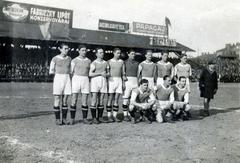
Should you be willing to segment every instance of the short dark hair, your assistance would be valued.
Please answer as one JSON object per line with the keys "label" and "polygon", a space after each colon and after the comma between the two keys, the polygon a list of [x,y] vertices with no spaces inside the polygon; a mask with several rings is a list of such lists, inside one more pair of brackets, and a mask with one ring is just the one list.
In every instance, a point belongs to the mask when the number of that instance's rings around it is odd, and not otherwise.
{"label": "short dark hair", "polygon": [[181,55],[180,58],[182,58],[186,56],[187,58],[187,55],[185,53]]}
{"label": "short dark hair", "polygon": [[129,51],[129,53],[134,52],[136,51],[132,49]]}
{"label": "short dark hair", "polygon": [[186,77],[185,76],[181,76],[177,79],[180,81],[182,79],[186,79]]}
{"label": "short dark hair", "polygon": [[165,79],[170,78],[170,76],[169,75],[165,75],[163,78],[163,80],[167,80]]}
{"label": "short dark hair", "polygon": [[78,45],[78,47],[79,51],[81,48],[87,48],[86,45],[82,44]]}
{"label": "short dark hair", "polygon": [[147,51],[146,49],[146,54],[149,52],[153,53],[151,52],[154,52],[150,49],[148,49]]}
{"label": "short dark hair", "polygon": [[146,79],[141,79],[139,84],[141,85],[145,83],[149,83],[150,82]]}
{"label": "short dark hair", "polygon": [[114,54],[116,51],[121,51],[120,48],[114,48],[113,51]]}
{"label": "short dark hair", "polygon": [[70,46],[66,43],[60,43],[59,47],[62,48],[64,47],[62,46],[68,46],[68,47]]}
{"label": "short dark hair", "polygon": [[165,51],[161,53],[163,54],[161,55],[168,54],[169,56],[169,53]]}
{"label": "short dark hair", "polygon": [[95,54],[96,52],[97,54],[98,50],[102,49],[103,51],[103,48],[99,47],[98,46],[95,50]]}

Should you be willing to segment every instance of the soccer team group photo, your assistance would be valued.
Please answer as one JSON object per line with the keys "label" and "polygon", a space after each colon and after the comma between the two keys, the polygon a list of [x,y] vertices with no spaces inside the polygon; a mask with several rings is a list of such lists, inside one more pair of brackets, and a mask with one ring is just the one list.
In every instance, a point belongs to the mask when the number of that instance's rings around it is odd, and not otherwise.
{"label": "soccer team group photo", "polygon": [[166,0],[62,0],[0,0],[0,163],[184,163],[238,163],[240,159],[240,28],[240,0],[235,0],[196,0],[192,1]]}

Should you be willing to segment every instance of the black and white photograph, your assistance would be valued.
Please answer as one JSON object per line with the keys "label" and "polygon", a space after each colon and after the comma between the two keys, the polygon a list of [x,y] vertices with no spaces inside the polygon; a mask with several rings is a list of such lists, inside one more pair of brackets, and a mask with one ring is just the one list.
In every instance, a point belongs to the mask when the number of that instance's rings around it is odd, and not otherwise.
{"label": "black and white photograph", "polygon": [[240,0],[182,0],[77,0],[0,0],[0,163],[236,163],[240,162]]}

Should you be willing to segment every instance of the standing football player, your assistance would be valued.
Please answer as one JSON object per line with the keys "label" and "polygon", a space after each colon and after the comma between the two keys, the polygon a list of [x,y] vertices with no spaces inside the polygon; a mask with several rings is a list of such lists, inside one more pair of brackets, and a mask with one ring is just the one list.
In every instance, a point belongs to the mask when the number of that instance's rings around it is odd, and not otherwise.
{"label": "standing football player", "polygon": [[87,120],[88,110],[88,96],[90,92],[90,84],[88,75],[89,75],[90,66],[91,62],[90,59],[87,58],[86,55],[87,50],[85,45],[80,45],[79,44],[78,49],[79,56],[78,56],[72,60],[71,65],[71,74],[73,75],[72,78],[72,94],[70,111],[71,119],[70,124],[74,124],[75,116],[76,112],[76,108],[79,92],[81,95],[82,113],[83,117],[83,121],[85,124],[89,124],[89,121]]}
{"label": "standing football player", "polygon": [[188,89],[189,93],[190,91],[190,84],[189,77],[193,76],[192,75],[192,72],[191,65],[187,63],[187,55],[185,54],[184,53],[181,57],[181,62],[176,65],[175,68],[174,72],[178,79],[181,75],[182,76],[186,77],[186,85]]}
{"label": "standing football player", "polygon": [[[91,121],[95,124],[99,124],[101,122],[105,122],[102,116],[103,116],[104,106],[104,97],[107,92],[107,78],[109,75],[109,66],[107,62],[103,60],[104,55],[104,51],[102,48],[98,48],[97,47],[96,52],[97,59],[92,62],[90,66],[89,76],[91,79],[91,83],[90,85],[92,97],[91,100],[91,105],[90,107],[92,115],[93,121]],[[98,110],[98,115],[96,115],[96,110]]]}
{"label": "standing football player", "polygon": [[[125,84],[124,80],[126,80],[126,76],[125,69],[124,61],[121,59],[120,58],[121,54],[121,50],[119,48],[115,48],[113,51],[114,57],[108,61],[109,67],[109,73],[110,75],[108,79],[108,83],[109,89],[108,91],[109,95],[108,99],[107,106],[108,119],[111,119],[116,122],[120,122],[121,121],[117,118],[117,114],[119,109],[119,98],[125,88]],[[113,116],[112,113],[112,109],[113,111]],[[112,108],[113,106],[113,110]]]}
{"label": "standing football player", "polygon": [[129,116],[128,107],[129,109],[129,102],[131,94],[131,93],[133,89],[138,87],[138,77],[137,79],[138,67],[139,63],[135,60],[135,51],[133,50],[131,50],[128,55],[128,59],[125,62],[126,78],[127,80],[125,82],[125,88],[124,93],[122,97],[123,99],[123,103],[122,105],[124,117],[124,121],[129,121],[131,120]]}
{"label": "standing football player", "polygon": [[[54,102],[54,106],[53,106],[57,125],[68,125],[67,118],[68,107],[67,102],[68,96],[71,95],[71,89],[70,72],[71,58],[67,55],[69,50],[69,46],[67,44],[63,43],[60,46],[59,51],[60,49],[60,54],[52,58],[50,65],[49,74],[54,74],[53,87]],[[62,122],[60,119],[60,108],[61,98],[62,100]]]}
{"label": "standing football player", "polygon": [[159,61],[158,61],[156,65],[157,65],[157,85],[163,84],[163,77],[166,75],[170,76],[172,79],[174,75],[174,71],[173,64],[168,61],[168,53],[164,52],[162,55],[162,59]]}
{"label": "standing football player", "polygon": [[152,57],[152,50],[147,50],[145,55],[146,59],[146,60],[140,63],[138,69],[138,78],[139,80],[143,79],[147,79],[149,81],[148,86],[150,89],[154,90],[154,88],[156,85],[155,77],[156,71],[156,65],[155,63],[151,61]]}

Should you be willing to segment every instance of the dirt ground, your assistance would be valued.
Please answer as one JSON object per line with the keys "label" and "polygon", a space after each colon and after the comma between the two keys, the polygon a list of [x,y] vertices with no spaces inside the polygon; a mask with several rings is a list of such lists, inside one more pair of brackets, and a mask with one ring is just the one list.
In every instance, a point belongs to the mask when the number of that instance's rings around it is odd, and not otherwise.
{"label": "dirt ground", "polygon": [[54,122],[54,116],[52,113],[52,85],[48,83],[0,83],[0,162],[7,163],[65,163],[86,163],[91,162],[95,163],[122,162],[134,162],[141,163],[150,162],[170,163],[168,162],[199,163],[236,163],[240,161],[240,84],[219,84],[219,92],[211,104],[211,116],[206,118],[199,116],[199,111],[202,107],[202,100],[199,96],[199,92],[196,83],[192,84],[191,99],[193,119],[189,121],[179,122],[172,124],[166,123],[160,124],[156,123],[148,124],[144,123],[132,124],[127,122],[95,125],[84,125],[81,121],[81,116],[79,108],[77,114],[78,123],[73,126],[56,126]]}

